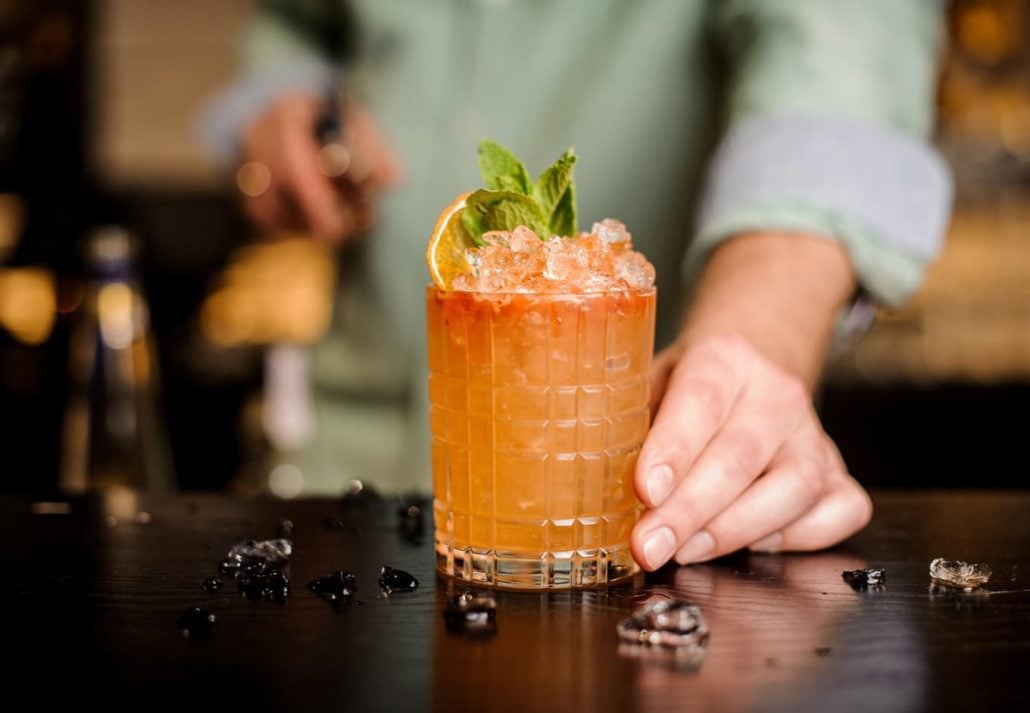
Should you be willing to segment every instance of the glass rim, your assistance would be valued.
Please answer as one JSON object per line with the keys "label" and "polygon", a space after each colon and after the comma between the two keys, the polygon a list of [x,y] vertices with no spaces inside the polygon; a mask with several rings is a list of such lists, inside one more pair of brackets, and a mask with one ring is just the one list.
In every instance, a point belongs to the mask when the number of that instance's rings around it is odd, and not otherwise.
{"label": "glass rim", "polygon": [[575,292],[529,292],[507,291],[494,292],[447,289],[440,287],[431,281],[426,286],[426,291],[461,296],[480,296],[487,298],[520,297],[547,298],[559,298],[594,297],[625,294],[646,295],[657,291],[657,285],[640,288],[629,287]]}

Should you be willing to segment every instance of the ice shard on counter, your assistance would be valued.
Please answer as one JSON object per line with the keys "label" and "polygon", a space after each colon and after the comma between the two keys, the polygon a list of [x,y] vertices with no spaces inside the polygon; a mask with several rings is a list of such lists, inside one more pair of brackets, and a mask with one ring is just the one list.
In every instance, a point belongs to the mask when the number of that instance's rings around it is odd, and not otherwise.
{"label": "ice shard on counter", "polygon": [[628,656],[647,657],[655,653],[669,657],[679,664],[699,665],[705,655],[709,632],[706,620],[698,607],[684,600],[674,599],[663,599],[647,603],[617,625],[618,636],[624,642],[619,651]]}
{"label": "ice shard on counter", "polygon": [[231,575],[235,577],[240,594],[252,599],[270,599],[281,602],[285,601],[289,593],[290,583],[288,575],[283,570],[287,567],[292,551],[292,542],[284,538],[259,541],[247,540],[235,544],[218,566],[219,573],[226,576]]}
{"label": "ice shard on counter", "polygon": [[936,558],[930,563],[929,573],[933,581],[938,584],[970,590],[979,588],[990,580],[992,575],[992,570],[987,564],[973,563]]}
{"label": "ice shard on counter", "polygon": [[249,540],[238,543],[231,548],[227,555],[227,560],[239,562],[246,562],[250,560],[263,560],[271,564],[285,565],[292,553],[292,542],[287,539],[272,539],[263,541]]}
{"label": "ice shard on counter", "polygon": [[867,568],[865,569],[851,570],[842,572],[842,579],[855,590],[859,590],[886,584],[886,570],[882,568]]}

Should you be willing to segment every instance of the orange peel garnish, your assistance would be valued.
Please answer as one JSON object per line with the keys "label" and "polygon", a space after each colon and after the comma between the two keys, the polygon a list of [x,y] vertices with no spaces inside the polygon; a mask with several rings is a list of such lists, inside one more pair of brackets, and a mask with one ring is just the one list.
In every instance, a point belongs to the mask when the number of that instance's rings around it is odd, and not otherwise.
{"label": "orange peel garnish", "polygon": [[442,289],[451,291],[455,277],[472,271],[466,256],[466,250],[474,245],[462,224],[461,219],[469,193],[465,193],[460,195],[441,212],[428,242],[426,254],[426,263],[433,282]]}

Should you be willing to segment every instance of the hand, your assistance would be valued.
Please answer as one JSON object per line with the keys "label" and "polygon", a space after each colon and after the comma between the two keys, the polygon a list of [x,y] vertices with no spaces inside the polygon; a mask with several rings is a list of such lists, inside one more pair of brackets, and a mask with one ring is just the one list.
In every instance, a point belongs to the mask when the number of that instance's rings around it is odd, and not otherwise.
{"label": "hand", "polygon": [[267,186],[244,198],[245,211],[254,222],[268,231],[295,228],[310,230],[317,238],[336,244],[370,227],[372,220],[372,199],[375,191],[397,184],[401,172],[399,163],[374,121],[360,106],[348,101],[344,119],[345,143],[351,154],[351,170],[336,183],[319,169],[319,144],[314,130],[324,103],[317,96],[306,94],[291,94],[276,101],[246,129],[243,136],[241,160],[245,165],[267,169]]}
{"label": "hand", "polygon": [[822,429],[804,382],[771,362],[742,337],[710,337],[689,348],[673,348],[656,359],[655,398],[660,404],[636,465],[636,494],[648,508],[632,533],[633,555],[645,569],[655,570],[671,558],[682,564],[708,560],[744,547],[759,551],[813,550],[831,546],[862,528],[871,518],[872,504],[864,489],[848,474],[837,448]]}

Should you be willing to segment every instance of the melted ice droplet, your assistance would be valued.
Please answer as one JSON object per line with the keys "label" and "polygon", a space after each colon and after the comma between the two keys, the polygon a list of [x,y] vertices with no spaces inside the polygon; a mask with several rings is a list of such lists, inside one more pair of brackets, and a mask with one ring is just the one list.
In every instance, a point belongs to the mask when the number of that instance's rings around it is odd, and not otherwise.
{"label": "melted ice droplet", "polygon": [[378,582],[380,587],[384,593],[389,594],[400,591],[414,591],[419,585],[418,580],[411,574],[399,569],[395,569],[389,566],[383,565]]}
{"label": "melted ice droplet", "polygon": [[210,576],[205,579],[202,584],[203,590],[209,593],[215,592],[221,589],[225,582],[220,577]]}
{"label": "melted ice droplet", "polygon": [[194,607],[183,611],[176,624],[183,638],[194,640],[201,640],[210,638],[213,633],[216,620],[215,614],[205,609]]}
{"label": "melted ice droplet", "polygon": [[988,565],[979,563],[969,563],[936,558],[930,563],[929,573],[934,582],[949,586],[967,589],[975,589],[985,584],[991,579],[992,571]]}
{"label": "melted ice droplet", "polygon": [[467,592],[451,597],[447,601],[443,614],[447,628],[452,631],[477,636],[489,636],[496,633],[496,602],[492,597],[484,595],[478,595],[471,592]]}
{"label": "melted ice droplet", "polygon": [[241,562],[239,560],[231,559],[225,559],[218,563],[218,570],[221,575],[229,575],[233,574],[239,570],[241,566]]}
{"label": "melted ice droplet", "polygon": [[250,564],[245,564],[237,574],[237,583],[239,591],[246,597],[250,599],[270,599],[280,602],[286,601],[289,591],[290,583],[288,577],[275,565],[263,561]]}
{"label": "melted ice droplet", "polygon": [[320,577],[308,583],[308,589],[329,601],[337,601],[353,595],[357,591],[356,579],[355,575],[349,571],[337,571],[329,575]]}

